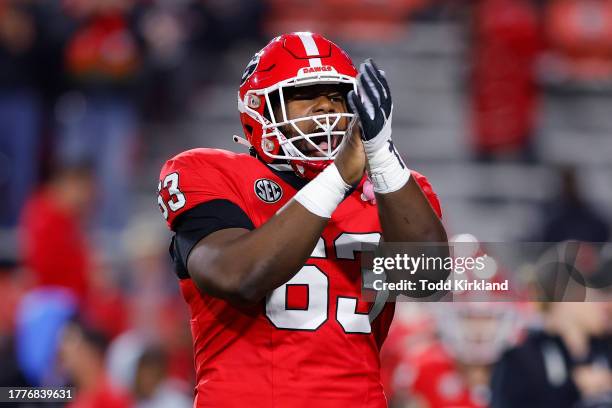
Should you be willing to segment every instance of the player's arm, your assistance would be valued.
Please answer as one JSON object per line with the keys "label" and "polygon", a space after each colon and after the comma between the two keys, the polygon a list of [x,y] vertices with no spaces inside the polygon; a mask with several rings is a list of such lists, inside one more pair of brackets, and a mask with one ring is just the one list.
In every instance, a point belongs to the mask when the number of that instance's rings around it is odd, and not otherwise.
{"label": "player's arm", "polygon": [[[446,233],[438,215],[423,192],[417,179],[406,166],[395,148],[391,139],[392,104],[390,90],[383,73],[370,61],[360,65],[360,72],[357,78],[359,95],[352,91],[349,96],[349,103],[355,113],[359,115],[364,148],[367,157],[369,177],[372,181],[378,205],[379,214],[384,240],[388,242],[447,242]],[[426,183],[423,178],[422,183]]]}
{"label": "player's arm", "polygon": [[333,211],[342,200],[350,187],[344,180],[353,183],[362,177],[364,169],[364,158],[355,157],[354,149],[362,148],[349,143],[344,146],[335,163],[310,182],[280,211],[267,222],[257,229],[233,228],[223,229],[212,233],[199,241],[188,254],[186,264],[188,273],[200,289],[206,293],[238,303],[256,303],[273,290],[290,279],[302,267],[314,248]]}
{"label": "player's arm", "polygon": [[447,242],[447,235],[440,219],[422,190],[415,177],[410,177],[406,184],[397,191],[385,194],[376,193],[379,216],[384,239],[388,242]]}
{"label": "player's arm", "polygon": [[240,303],[250,303],[259,301],[270,291],[289,280],[303,265],[308,258],[327,223],[328,219],[314,215],[296,201],[291,201],[284,209],[259,228],[252,230],[237,228],[224,229],[213,233],[198,242],[189,255],[187,261],[187,269],[190,276],[201,290],[211,295]]}

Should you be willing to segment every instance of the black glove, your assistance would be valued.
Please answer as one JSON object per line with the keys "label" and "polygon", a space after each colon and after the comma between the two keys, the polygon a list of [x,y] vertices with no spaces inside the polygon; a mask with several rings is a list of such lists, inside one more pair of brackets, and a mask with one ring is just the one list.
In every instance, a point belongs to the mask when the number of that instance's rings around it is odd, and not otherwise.
{"label": "black glove", "polygon": [[351,91],[348,95],[348,101],[353,113],[359,117],[362,138],[368,164],[368,177],[372,182],[375,193],[385,194],[396,191],[403,187],[408,182],[411,173],[402,160],[391,139],[391,129],[393,105],[389,86],[383,72],[378,69],[370,58],[360,65],[357,81],[357,93]]}
{"label": "black glove", "polygon": [[393,106],[389,87],[383,72],[378,69],[371,58],[365,61],[367,62],[361,64],[357,78],[357,86],[358,94],[351,90],[348,95],[348,101],[352,111],[359,116],[362,133],[362,139],[366,142],[366,151],[373,151],[380,147],[391,138],[391,119]]}

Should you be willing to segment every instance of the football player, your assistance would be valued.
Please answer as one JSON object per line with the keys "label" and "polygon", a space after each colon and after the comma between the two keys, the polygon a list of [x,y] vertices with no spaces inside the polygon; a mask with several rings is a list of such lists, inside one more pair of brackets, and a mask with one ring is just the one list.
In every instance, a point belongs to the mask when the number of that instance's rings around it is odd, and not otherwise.
{"label": "football player", "polygon": [[197,380],[195,406],[200,407],[327,407],[350,406],[370,408],[387,406],[380,380],[378,353],[392,320],[394,306],[379,295],[374,302],[361,300],[361,275],[357,254],[363,242],[446,242],[446,235],[440,220],[440,205],[426,178],[408,169],[393,146],[391,138],[392,99],[385,75],[369,60],[356,70],[346,52],[319,34],[300,32],[277,36],[248,62],[238,94],[238,107],[246,140],[235,136],[235,140],[250,145],[250,155],[204,148],[187,151],[167,161],[160,174],[158,204],[174,235],[171,250],[183,295],[190,307]]}

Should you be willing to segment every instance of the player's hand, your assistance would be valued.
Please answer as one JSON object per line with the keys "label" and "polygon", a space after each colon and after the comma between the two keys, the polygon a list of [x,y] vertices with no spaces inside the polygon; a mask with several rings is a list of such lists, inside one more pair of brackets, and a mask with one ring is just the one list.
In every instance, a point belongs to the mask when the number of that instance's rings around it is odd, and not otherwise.
{"label": "player's hand", "polygon": [[573,371],[573,378],[578,388],[583,396],[588,397],[600,395],[612,391],[612,375],[608,368],[604,368],[592,365],[577,366]]}
{"label": "player's hand", "polygon": [[357,126],[353,126],[351,133],[346,136],[347,140],[343,141],[339,152],[334,162],[339,172],[343,179],[347,184],[354,185],[360,181],[364,174],[366,163],[366,158],[361,138],[359,129]]}
{"label": "player's hand", "polygon": [[366,148],[373,151],[380,147],[391,138],[391,130],[392,112],[393,106],[389,87],[383,71],[379,70],[371,58],[360,65],[357,80],[357,93],[350,91],[348,97],[348,101],[352,111],[359,116],[363,139],[366,143]]}

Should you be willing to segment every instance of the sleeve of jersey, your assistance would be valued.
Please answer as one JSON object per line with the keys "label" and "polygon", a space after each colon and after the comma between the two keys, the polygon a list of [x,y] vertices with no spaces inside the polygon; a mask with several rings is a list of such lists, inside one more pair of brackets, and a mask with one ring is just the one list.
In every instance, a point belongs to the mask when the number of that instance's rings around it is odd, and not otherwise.
{"label": "sleeve of jersey", "polygon": [[180,155],[172,159],[165,164],[160,175],[158,203],[161,211],[169,226],[175,233],[170,248],[170,254],[175,265],[176,271],[180,278],[187,278],[187,260],[190,252],[199,241],[208,235],[216,231],[229,228],[235,228],[254,229],[254,225],[244,209],[244,205],[238,193],[238,187],[230,175],[199,157],[189,157],[188,152],[185,157]]}
{"label": "sleeve of jersey", "polygon": [[416,181],[427,198],[430,204],[440,219],[442,217],[442,212],[440,203],[438,198],[427,178],[421,174],[413,170],[411,174]]}
{"label": "sleeve of jersey", "polygon": [[204,155],[185,152],[167,161],[161,170],[158,188],[158,203],[161,212],[171,230],[176,231],[177,222],[186,213],[202,204],[217,200],[226,201],[241,209],[246,215],[246,209],[240,194],[240,188],[235,179],[226,171],[216,165],[214,155]]}

